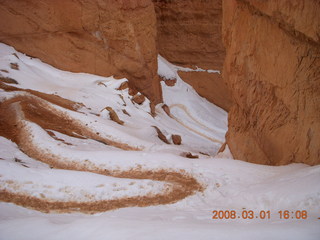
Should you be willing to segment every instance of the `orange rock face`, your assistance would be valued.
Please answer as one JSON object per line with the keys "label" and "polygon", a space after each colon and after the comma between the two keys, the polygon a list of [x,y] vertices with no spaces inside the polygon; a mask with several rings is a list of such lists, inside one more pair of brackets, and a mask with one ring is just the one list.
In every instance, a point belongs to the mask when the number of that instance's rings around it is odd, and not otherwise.
{"label": "orange rock face", "polygon": [[227,142],[235,158],[257,163],[275,165],[281,165],[295,162],[313,165],[320,163],[320,17],[320,3],[316,0],[283,1],[229,0],[223,3],[223,37],[227,52],[223,73],[224,78],[232,92],[234,103],[229,114],[229,128],[227,136]]}
{"label": "orange rock face", "polygon": [[[225,50],[222,41],[221,29],[222,27],[222,0],[205,0],[207,1],[193,0],[188,1],[182,0],[153,0],[157,14],[158,44],[159,51],[161,55],[171,62],[178,65],[194,68],[195,66],[206,69],[222,70],[223,63],[225,55]],[[180,72],[179,75],[197,91],[201,96],[228,111],[232,101],[229,92],[222,78],[217,74],[211,74],[203,72]]]}
{"label": "orange rock face", "polygon": [[205,98],[216,105],[227,111],[229,110],[232,104],[231,96],[229,91],[227,87],[220,74],[216,73],[200,72],[185,72],[179,71],[178,73],[183,80],[193,86],[193,88],[197,91],[199,95]]}
{"label": "orange rock face", "polygon": [[128,77],[130,85],[143,93],[155,103],[162,101],[161,90],[157,73],[156,18],[153,5],[151,0],[57,0],[46,0],[42,1],[32,0],[25,0],[17,1],[5,0],[0,2],[0,14],[1,18],[0,29],[0,41],[13,46],[18,50],[39,58],[44,61],[58,68],[75,72],[86,72],[105,76]]}
{"label": "orange rock face", "polygon": [[204,1],[196,0],[153,0],[155,6],[157,17],[158,39],[159,53],[169,61],[175,64],[191,67],[195,65],[201,68],[208,69],[214,69],[221,70],[223,63],[225,54],[225,50],[222,43],[221,31],[222,11],[221,0],[208,0]]}

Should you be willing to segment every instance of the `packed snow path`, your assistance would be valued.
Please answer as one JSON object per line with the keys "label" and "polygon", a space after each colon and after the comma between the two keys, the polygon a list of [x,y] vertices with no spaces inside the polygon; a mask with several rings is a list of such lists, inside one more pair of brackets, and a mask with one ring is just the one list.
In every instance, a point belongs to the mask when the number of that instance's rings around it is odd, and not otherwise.
{"label": "packed snow path", "polygon": [[[200,122],[194,117],[192,115],[188,110],[186,106],[182,104],[173,104],[169,106],[170,110],[174,108],[179,108],[189,116],[189,118],[193,120],[196,124],[204,129],[210,130],[214,132],[215,130],[209,128]],[[220,143],[218,144],[223,144],[223,142],[214,138],[208,136],[198,130],[194,129],[195,128],[190,127],[173,115],[171,115],[175,120],[188,129],[193,132],[194,132],[199,135],[204,137],[213,142]]]}
{"label": "packed snow path", "polygon": [[[163,131],[165,142],[170,144],[170,132],[178,130],[182,133],[191,130],[190,136],[183,134],[183,146],[166,146],[162,143],[158,145],[159,150],[170,151],[181,156],[196,156],[213,152],[210,141],[217,150],[223,139],[222,133],[219,140],[207,136],[208,129],[213,135],[215,131],[207,127],[192,116],[186,105],[177,104],[170,107],[177,107],[190,118],[190,126],[173,114],[169,117],[158,111],[159,117],[154,118],[150,117],[151,110],[148,104],[148,100],[140,106],[133,103],[128,90],[117,90],[126,81],[110,79],[91,82],[96,85],[94,92],[98,95],[100,89],[106,87],[110,94],[103,97],[110,101],[104,102],[97,98],[95,102],[88,102],[85,96],[80,97],[68,75],[60,83],[53,77],[46,82],[39,76],[46,76],[35,72],[35,68],[30,68],[30,64],[34,64],[34,60],[8,48],[4,47],[8,53],[7,60],[11,69],[1,69],[2,74],[0,84],[2,91],[2,97],[0,105],[1,124],[0,135],[14,142],[20,150],[32,159],[45,163],[50,169],[60,169],[84,172],[89,172],[109,177],[106,185],[102,184],[106,195],[95,196],[91,190],[78,188],[74,190],[72,186],[67,185],[57,190],[59,194],[52,190],[53,186],[44,182],[43,186],[33,186],[38,177],[25,177],[33,171],[21,167],[30,168],[29,164],[15,158],[16,165],[4,165],[0,174],[1,188],[0,200],[13,203],[46,212],[53,211],[69,211],[96,212],[131,206],[144,206],[173,203],[204,189],[204,185],[200,183],[192,173],[182,165],[176,167],[166,166],[156,160],[140,161],[123,159],[124,164],[117,160],[109,162],[110,157],[121,155],[119,151],[126,151],[130,154],[139,151],[154,151],[155,143],[149,141],[150,136],[144,141],[145,129],[155,126]],[[110,117],[106,110],[111,109],[125,121],[119,119],[118,123],[126,125],[120,129],[110,118],[107,125],[104,118]],[[140,125],[129,125],[134,118],[142,120],[141,128],[143,135],[134,129]],[[80,146],[89,143],[94,149],[97,145],[100,151],[82,151]],[[114,177],[128,180],[123,186],[111,188],[105,187],[110,185],[118,186],[117,181]],[[21,174],[21,179],[15,179],[8,174],[12,168]],[[56,94],[51,94],[52,89],[59,91],[68,91],[69,94],[60,94],[71,98],[66,99]],[[195,152],[187,146],[192,144],[195,137],[199,139],[199,150],[194,146]],[[41,63],[41,69],[56,74],[56,70],[47,69],[45,65]],[[132,185],[132,179],[141,184],[138,190]],[[109,104],[113,107],[103,107],[101,103]],[[190,98],[197,101],[198,96],[196,95]],[[78,90],[86,91],[87,86]],[[145,186],[147,179],[152,181]],[[31,70],[30,76],[24,74]],[[204,104],[205,108],[209,106],[208,102]],[[78,150],[73,149],[78,143]],[[77,94],[73,97],[70,91]],[[113,190],[113,195],[107,192]],[[63,84],[62,88],[58,87],[59,84]]]}
{"label": "packed snow path", "polygon": [[[89,160],[85,161],[75,161],[59,155],[49,150],[39,147],[34,139],[37,137],[31,130],[33,124],[32,120],[43,128],[57,131],[61,130],[65,133],[71,136],[78,136],[100,141],[106,144],[125,150],[138,150],[136,148],[101,137],[92,131],[78,120],[72,118],[65,112],[60,111],[47,101],[38,97],[29,94],[25,96],[17,96],[1,103],[0,108],[1,125],[7,127],[1,131],[1,135],[11,139],[15,142],[24,153],[33,158],[48,164],[53,168],[73,170],[95,173],[108,176],[133,179],[148,179],[168,182],[166,190],[156,194],[151,194],[143,196],[130,197],[108,200],[83,202],[67,201],[58,201],[54,199],[48,199],[45,197],[39,198],[26,194],[13,192],[3,189],[0,192],[0,200],[9,202],[47,212],[55,210],[62,211],[70,211],[75,210],[85,212],[94,212],[105,211],[122,207],[145,206],[172,203],[182,199],[202,189],[201,185],[192,177],[186,173],[171,171],[164,169],[145,170],[134,168],[126,171],[120,170],[111,170],[106,167],[102,167]],[[12,181],[10,185],[15,186],[18,184]]]}

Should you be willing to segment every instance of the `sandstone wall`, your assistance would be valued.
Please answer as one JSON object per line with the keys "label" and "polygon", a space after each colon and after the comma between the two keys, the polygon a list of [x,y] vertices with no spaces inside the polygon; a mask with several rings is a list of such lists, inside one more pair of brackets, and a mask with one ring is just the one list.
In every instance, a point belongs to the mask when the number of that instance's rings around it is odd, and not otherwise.
{"label": "sandstone wall", "polygon": [[131,86],[136,88],[156,103],[160,102],[162,98],[160,86],[157,74],[156,22],[154,7],[151,0],[44,0],[21,0],[17,1],[7,0],[0,0],[0,41],[13,46],[18,50],[42,60],[58,68],[75,72],[86,72],[105,76],[128,77]]}
{"label": "sandstone wall", "polygon": [[[222,0],[153,0],[155,7],[157,16],[158,42],[159,53],[169,61],[180,66],[195,68],[195,66],[206,69],[222,70],[223,63],[225,55],[225,50],[222,41],[222,37],[221,33],[222,29]],[[228,90],[220,75],[200,72],[181,72],[181,76],[201,95],[213,103],[227,110],[229,109],[231,100]]]}
{"label": "sandstone wall", "polygon": [[225,52],[222,42],[221,28],[222,24],[222,11],[221,0],[191,0],[187,1],[183,0],[153,0],[157,16],[158,40],[159,53],[169,61],[175,64],[191,67],[196,66],[206,69],[211,69],[222,70]]}
{"label": "sandstone wall", "polygon": [[320,2],[316,0],[285,0],[281,1],[273,0],[266,1],[250,0],[229,0],[223,2],[223,38],[226,49],[226,58],[223,72],[224,78],[232,92],[234,103],[229,114],[229,128],[227,136],[227,142],[235,158],[257,163],[276,165],[298,162],[312,164],[320,164],[320,14]]}
{"label": "sandstone wall", "polygon": [[179,71],[178,73],[181,78],[195,89],[199,95],[223,109],[227,111],[229,110],[232,104],[230,93],[225,83],[222,78],[222,75],[217,73],[199,72],[187,72]]}

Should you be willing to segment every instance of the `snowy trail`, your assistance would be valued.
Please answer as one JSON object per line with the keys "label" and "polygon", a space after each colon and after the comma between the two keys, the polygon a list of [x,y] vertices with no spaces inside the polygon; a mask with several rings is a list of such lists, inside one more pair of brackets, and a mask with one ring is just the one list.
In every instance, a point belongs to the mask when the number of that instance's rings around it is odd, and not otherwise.
{"label": "snowy trail", "polygon": [[[200,122],[195,118],[192,115],[185,105],[181,104],[173,104],[168,107],[171,109],[175,108],[179,108],[182,110],[197,124],[203,129],[215,132],[215,130],[211,129]],[[195,133],[211,141],[216,143],[223,144],[223,142],[217,139],[210,137],[205,134],[200,132],[201,131],[196,130],[192,127],[189,126],[182,121],[177,117],[172,114],[171,115],[172,119],[173,118],[182,125],[186,128]]]}
{"label": "snowy trail", "polygon": [[[135,103],[129,89],[119,87],[127,85],[127,80],[81,73],[72,73],[56,69],[38,60],[25,55],[4,44],[0,44],[0,226],[0,239],[76,239],[182,239],[275,239],[279,240],[292,239],[319,240],[320,167],[297,164],[276,167],[253,164],[233,159],[227,147],[223,153],[216,154],[224,141],[227,128],[227,113],[198,95],[191,86],[185,83],[178,75],[179,68],[159,56],[158,63],[158,74],[165,79],[176,79],[175,86],[168,86],[161,80],[164,104],[169,107],[169,115],[162,104],[155,106],[155,114],[151,114],[150,100],[146,99],[142,104]],[[279,219],[278,210],[294,212],[308,211],[308,219]],[[239,217],[235,219],[212,219],[212,211],[225,211],[236,210]],[[257,215],[254,219],[241,219],[241,212],[251,210]],[[259,211],[271,211],[271,219],[259,219]],[[182,145],[173,145],[172,135],[181,135]],[[158,126],[168,143],[162,142],[153,126]],[[109,110],[117,114],[119,121],[114,121]],[[198,155],[198,159],[185,158],[186,154]],[[11,69],[11,62],[19,69]]]}
{"label": "snowy trail", "polygon": [[[192,194],[196,191],[202,191],[201,185],[191,176],[177,172],[164,169],[156,169],[145,171],[137,169],[132,169],[128,171],[120,170],[114,171],[107,168],[102,168],[90,161],[75,161],[40,147],[34,140],[37,136],[29,129],[31,116],[30,113],[37,112],[37,118],[32,118],[38,122],[45,116],[46,120],[44,128],[49,128],[58,131],[60,126],[75,132],[81,128],[75,127],[74,120],[58,111],[54,107],[44,100],[34,96],[20,96],[8,100],[1,103],[1,117],[6,123],[7,128],[6,133],[11,132],[11,137],[14,136],[14,140],[23,151],[29,156],[37,160],[48,164],[54,168],[96,173],[97,174],[121,178],[138,179],[147,179],[171,183],[171,187],[165,191],[152,195],[121,198],[119,199],[87,202],[65,201],[56,201],[53,199],[39,198],[24,194],[11,192],[7,190],[0,191],[0,201],[9,202],[47,212],[50,211],[68,211],[97,212],[110,210],[124,207],[143,206],[172,203],[180,200]],[[123,144],[99,137],[88,130],[84,130],[83,125],[79,135],[89,137],[119,148],[123,150],[133,150],[134,148]],[[58,125],[52,126],[50,121],[54,121]],[[64,124],[66,119],[68,120],[68,125]],[[31,105],[33,109],[29,109]]]}

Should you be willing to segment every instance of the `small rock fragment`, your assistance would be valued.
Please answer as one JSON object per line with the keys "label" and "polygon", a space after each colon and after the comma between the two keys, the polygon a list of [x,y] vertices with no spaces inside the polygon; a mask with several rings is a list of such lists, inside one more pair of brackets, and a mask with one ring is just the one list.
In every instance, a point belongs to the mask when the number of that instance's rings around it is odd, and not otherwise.
{"label": "small rock fragment", "polygon": [[140,105],[145,101],[145,96],[140,94],[141,95],[136,94],[132,99],[132,101]]}
{"label": "small rock fragment", "polygon": [[150,102],[150,113],[152,117],[155,117],[156,116],[155,105],[153,102]]}
{"label": "small rock fragment", "polygon": [[175,85],[177,80],[178,79],[168,79],[164,81],[166,85],[171,87]]}
{"label": "small rock fragment", "polygon": [[18,70],[19,70],[19,66],[18,63],[10,63],[10,65],[11,69]]}
{"label": "small rock fragment", "polygon": [[120,120],[116,112],[110,107],[106,107],[105,109],[109,111],[109,115],[111,120],[116,122],[121,125],[122,125],[125,123],[121,120]]}
{"label": "small rock fragment", "polygon": [[181,145],[182,141],[182,139],[180,135],[176,135],[174,133],[171,137],[174,144],[177,145]]}
{"label": "small rock fragment", "polygon": [[193,155],[193,154],[189,152],[185,152],[180,155],[187,158],[190,158],[195,159],[200,157],[197,155]]}
{"label": "small rock fragment", "polygon": [[158,138],[162,141],[167,144],[171,144],[170,143],[165,136],[158,127],[154,126],[152,126],[156,129],[158,136]]}
{"label": "small rock fragment", "polygon": [[137,90],[129,87],[128,95],[129,94],[131,96],[133,96],[137,94],[139,92]]}
{"label": "small rock fragment", "polygon": [[131,115],[124,109],[123,108],[122,112],[127,115],[131,117]]}
{"label": "small rock fragment", "polygon": [[219,153],[225,152],[224,151],[225,149],[227,144],[225,141],[222,146],[220,148],[218,152]]}
{"label": "small rock fragment", "polygon": [[117,90],[123,90],[129,88],[128,82],[126,81],[122,83],[121,84]]}
{"label": "small rock fragment", "polygon": [[5,83],[14,84],[18,84],[18,82],[14,79],[6,77],[4,77],[0,76],[0,81],[4,82]]}
{"label": "small rock fragment", "polygon": [[166,113],[167,115],[171,117],[170,109],[165,103],[162,107],[162,108]]}

